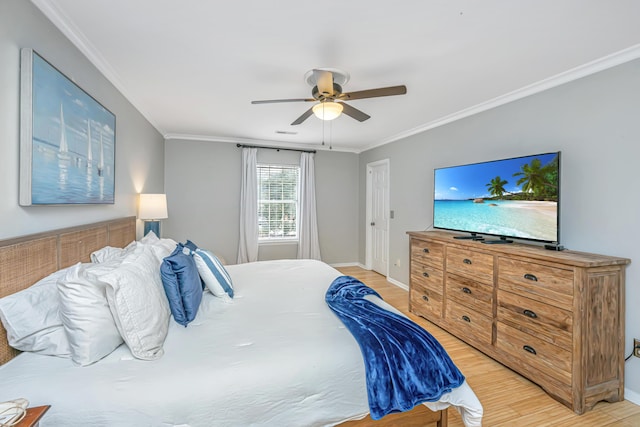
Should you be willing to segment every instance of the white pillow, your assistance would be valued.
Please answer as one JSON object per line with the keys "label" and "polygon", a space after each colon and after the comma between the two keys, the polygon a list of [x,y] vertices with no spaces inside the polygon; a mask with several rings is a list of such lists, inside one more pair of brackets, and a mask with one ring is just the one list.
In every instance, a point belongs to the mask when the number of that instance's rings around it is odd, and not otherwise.
{"label": "white pillow", "polygon": [[140,241],[140,243],[147,244],[153,244],[157,243],[160,239],[158,237],[153,231],[149,231]]}
{"label": "white pillow", "polygon": [[163,259],[171,254],[175,249],[178,243],[172,239],[166,238],[159,239],[152,230],[142,238],[139,242],[139,244],[146,245],[150,246],[158,259],[161,264]]}
{"label": "white pillow", "polygon": [[110,261],[115,259],[122,258],[128,253],[134,250],[138,242],[134,240],[127,245],[123,248],[116,247],[106,246],[98,250],[93,252],[90,256],[91,262],[96,263],[102,263]]}
{"label": "white pillow", "polygon": [[151,245],[138,245],[132,253],[127,254],[119,267],[101,278],[107,285],[107,297],[109,305],[119,331],[134,356],[139,359],[150,360],[158,359],[164,354],[163,345],[167,334],[170,317],[169,305],[163,289],[160,274],[160,266]]}
{"label": "white pillow", "polygon": [[193,255],[199,275],[207,287],[214,296],[222,298],[231,303],[234,293],[231,278],[221,262],[213,253],[198,248],[193,253]]}
{"label": "white pillow", "polygon": [[68,272],[66,268],[55,272],[26,289],[0,299],[0,319],[6,330],[9,345],[19,350],[62,357],[70,357],[71,353],[68,340],[59,313],[59,298],[56,284],[59,278],[64,276]]}
{"label": "white pillow", "polygon": [[125,249],[115,247],[107,246],[91,253],[90,258],[92,263],[102,263],[118,257],[122,256]]}
{"label": "white pillow", "polygon": [[96,264],[83,264],[79,263],[69,269],[66,275],[58,281],[58,287],[60,302],[60,315],[70,344],[72,361],[81,366],[85,366],[93,363],[108,355],[123,342],[110,310],[106,295],[106,285],[101,280],[101,276],[117,268],[120,263],[118,258],[104,263]]}
{"label": "white pillow", "polygon": [[177,245],[177,242],[171,239],[167,238],[161,238],[157,243],[152,246],[156,255],[159,259],[161,261],[166,257],[170,255],[175,249]]}

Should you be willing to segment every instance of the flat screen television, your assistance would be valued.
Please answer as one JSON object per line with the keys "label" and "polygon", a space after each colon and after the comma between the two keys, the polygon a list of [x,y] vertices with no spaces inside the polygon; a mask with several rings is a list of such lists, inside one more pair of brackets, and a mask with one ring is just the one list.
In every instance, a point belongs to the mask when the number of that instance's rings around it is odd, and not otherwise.
{"label": "flat screen television", "polygon": [[483,240],[482,235],[497,236],[501,239],[485,240],[486,243],[510,243],[509,238],[515,238],[557,244],[559,239],[560,152],[554,152],[471,164],[439,168],[434,170],[434,207],[433,214],[434,228],[471,233],[461,237]]}

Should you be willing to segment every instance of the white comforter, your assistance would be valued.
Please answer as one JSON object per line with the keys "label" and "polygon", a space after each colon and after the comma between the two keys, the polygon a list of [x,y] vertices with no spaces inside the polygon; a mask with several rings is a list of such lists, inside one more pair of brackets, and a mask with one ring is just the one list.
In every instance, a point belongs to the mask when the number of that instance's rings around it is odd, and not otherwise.
{"label": "white comforter", "polygon": [[[323,426],[363,417],[368,411],[364,367],[357,343],[325,303],[324,297],[327,287],[341,273],[323,263],[305,260],[286,260],[227,266],[235,287],[236,296],[232,304],[228,304],[206,292],[196,320],[185,328],[172,321],[166,342],[164,356],[156,361],[135,360],[124,344],[102,360],[88,367],[75,367],[70,360],[24,353],[0,368],[0,401],[24,397],[34,406],[48,404],[53,405],[41,422],[41,426],[289,426]],[[467,426],[479,426],[483,407],[466,384],[444,396],[439,405],[458,404]]]}

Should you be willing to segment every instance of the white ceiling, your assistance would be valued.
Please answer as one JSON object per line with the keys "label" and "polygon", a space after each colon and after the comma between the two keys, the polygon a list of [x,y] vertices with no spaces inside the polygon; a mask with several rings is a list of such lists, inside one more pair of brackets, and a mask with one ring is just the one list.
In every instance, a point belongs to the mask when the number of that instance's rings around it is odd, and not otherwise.
{"label": "white ceiling", "polygon": [[[537,92],[592,73],[640,57],[640,0],[415,0],[395,1],[369,0],[232,0],[32,0],[167,139],[196,139],[313,148],[318,148],[323,139],[337,150],[359,152]],[[289,125],[313,104],[309,103],[251,104],[251,100],[311,97],[311,88],[304,79],[305,72],[322,66],[348,71],[351,80],[342,89],[347,92],[403,84],[407,86],[407,95],[349,101],[351,105],[373,116],[363,123],[344,115],[329,123],[312,116],[299,126]],[[293,135],[281,135],[276,131],[297,132]]]}

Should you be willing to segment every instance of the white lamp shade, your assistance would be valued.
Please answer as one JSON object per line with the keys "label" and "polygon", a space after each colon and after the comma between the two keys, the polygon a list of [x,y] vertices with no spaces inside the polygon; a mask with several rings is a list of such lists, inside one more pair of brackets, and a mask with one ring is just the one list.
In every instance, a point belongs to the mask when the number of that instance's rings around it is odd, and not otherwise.
{"label": "white lamp shade", "polygon": [[324,120],[332,120],[336,118],[341,114],[343,110],[343,106],[341,103],[331,102],[326,101],[317,104],[312,107],[312,111],[319,119]]}
{"label": "white lamp shade", "polygon": [[156,220],[168,218],[167,203],[165,194],[139,194],[139,206],[138,217],[142,220]]}

